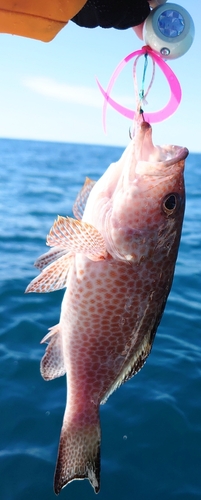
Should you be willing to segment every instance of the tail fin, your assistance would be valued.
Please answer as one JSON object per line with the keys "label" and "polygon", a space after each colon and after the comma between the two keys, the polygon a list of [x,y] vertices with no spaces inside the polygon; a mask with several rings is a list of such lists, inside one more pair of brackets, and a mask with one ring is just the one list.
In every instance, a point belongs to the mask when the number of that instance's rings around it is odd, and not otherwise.
{"label": "tail fin", "polygon": [[96,422],[91,423],[85,419],[75,423],[69,423],[64,419],[60,440],[57,463],[54,481],[54,490],[56,494],[59,494],[60,490],[70,482],[76,479],[83,479],[87,478],[90,482],[96,493],[98,493],[100,489],[100,445],[101,435],[99,417],[97,413]]}

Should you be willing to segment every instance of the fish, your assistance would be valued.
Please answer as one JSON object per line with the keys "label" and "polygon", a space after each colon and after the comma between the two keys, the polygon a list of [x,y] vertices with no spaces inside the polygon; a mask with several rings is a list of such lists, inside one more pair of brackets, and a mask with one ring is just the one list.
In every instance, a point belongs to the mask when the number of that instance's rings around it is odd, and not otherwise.
{"label": "fish", "polygon": [[62,488],[75,479],[88,479],[96,494],[100,489],[100,454],[101,436],[99,408],[117,388],[136,374],[143,366],[151,351],[156,332],[171,288],[180,241],[185,205],[184,166],[188,151],[185,147],[167,145],[155,146],[152,140],[152,126],[142,119],[134,136],[118,161],[111,164],[96,183],[87,177],[73,207],[73,217],[58,216],[47,237],[47,244],[51,249],[36,260],[35,264],[40,272],[27,287],[26,292],[44,293],[66,288],[63,298],[59,323],[51,328],[41,342],[48,344],[40,366],[42,376],[46,381],[67,375],[67,401],[62,425],[54,483],[54,490],[57,495]]}

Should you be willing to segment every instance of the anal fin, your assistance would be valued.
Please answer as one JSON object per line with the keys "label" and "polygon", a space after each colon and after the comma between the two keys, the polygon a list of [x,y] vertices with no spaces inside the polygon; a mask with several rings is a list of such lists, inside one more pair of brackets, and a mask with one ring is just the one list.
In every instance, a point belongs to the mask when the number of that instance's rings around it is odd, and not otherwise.
{"label": "anal fin", "polygon": [[58,377],[62,376],[66,373],[63,356],[63,349],[61,336],[59,330],[59,325],[57,325],[51,329],[50,328],[50,333],[46,335],[42,342],[51,339],[47,347],[44,355],[41,361],[40,369],[42,377],[46,380],[52,380]]}

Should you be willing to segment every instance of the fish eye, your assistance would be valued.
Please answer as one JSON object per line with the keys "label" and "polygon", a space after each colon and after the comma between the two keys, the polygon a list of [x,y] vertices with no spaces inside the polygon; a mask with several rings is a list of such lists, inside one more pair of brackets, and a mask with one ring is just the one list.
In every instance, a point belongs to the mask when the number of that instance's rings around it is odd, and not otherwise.
{"label": "fish eye", "polygon": [[181,199],[178,193],[170,193],[163,199],[162,206],[163,211],[168,215],[172,215],[178,209],[180,205]]}

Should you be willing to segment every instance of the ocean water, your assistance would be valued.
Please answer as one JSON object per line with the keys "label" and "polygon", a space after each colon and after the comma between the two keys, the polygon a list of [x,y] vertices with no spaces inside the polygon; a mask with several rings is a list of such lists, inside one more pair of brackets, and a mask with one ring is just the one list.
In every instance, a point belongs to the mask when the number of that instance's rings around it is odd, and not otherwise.
{"label": "ocean water", "polygon": [[[54,500],[53,477],[66,396],[66,382],[64,377],[47,383],[40,377],[39,364],[45,348],[39,343],[50,327],[58,322],[63,291],[47,294],[24,294],[24,290],[36,273],[33,263],[40,254],[47,250],[44,239],[57,215],[72,215],[71,208],[86,175],[96,180],[113,160],[117,160],[122,152],[122,148],[10,140],[0,140],[0,261],[1,289],[0,309],[1,313],[0,332],[0,500]],[[101,409],[102,441],[102,463],[100,500],[186,500],[201,499],[201,260],[201,154],[190,154],[186,162],[186,177],[187,202],[182,237],[174,281],[162,321],[158,329],[152,352],[145,366],[140,373],[114,393]],[[73,481],[61,493],[61,499],[92,500],[95,495],[88,481]]]}

